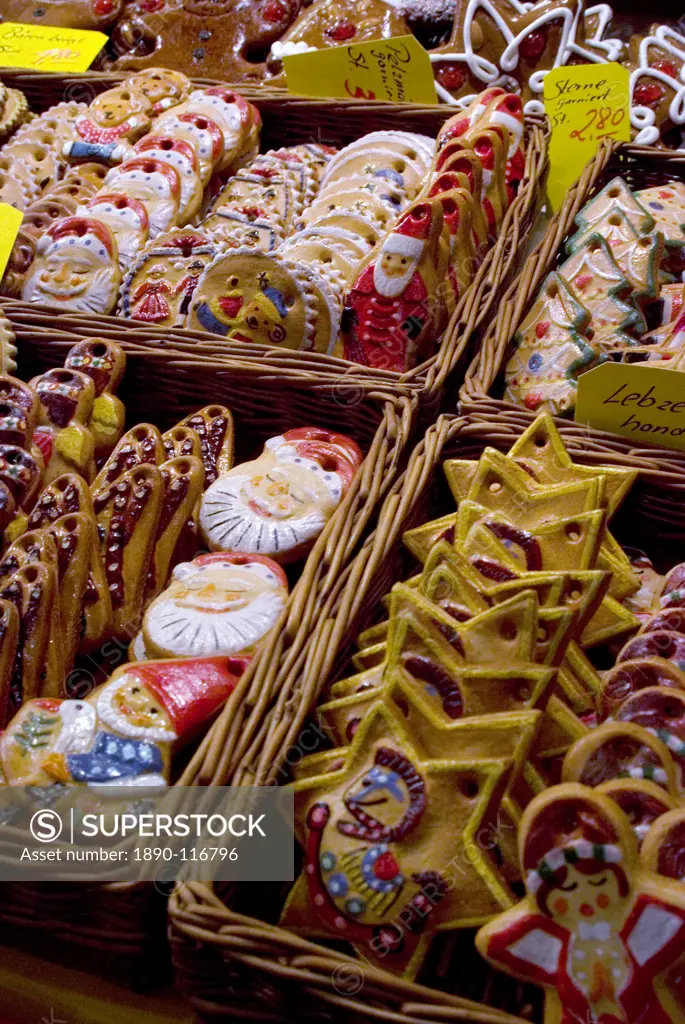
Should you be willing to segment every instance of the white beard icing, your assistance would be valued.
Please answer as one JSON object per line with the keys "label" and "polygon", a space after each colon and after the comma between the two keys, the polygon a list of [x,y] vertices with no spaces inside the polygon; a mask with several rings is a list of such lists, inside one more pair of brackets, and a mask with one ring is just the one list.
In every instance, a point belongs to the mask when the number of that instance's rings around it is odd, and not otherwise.
{"label": "white beard icing", "polygon": [[129,683],[129,676],[125,673],[114,684],[110,683],[101,692],[96,699],[95,707],[100,721],[118,734],[133,739],[142,740],[154,743],[165,742],[173,742],[177,737],[173,729],[160,727],[146,727],[133,725],[128,718],[119,712],[114,703],[114,699],[119,690]]}
{"label": "white beard icing", "polygon": [[[85,291],[64,300],[59,300],[59,308],[81,312],[91,312],[101,314],[107,314],[114,308],[118,292],[118,282],[113,281],[113,268],[108,268],[97,271],[94,275],[91,282]],[[25,301],[38,303],[43,302],[54,307],[57,295],[64,294],[64,290],[59,288],[51,289],[43,287],[37,272],[28,278],[23,288],[22,297]]]}
{"label": "white beard icing", "polygon": [[241,488],[251,480],[250,476],[240,474],[221,477],[207,490],[201,504],[199,519],[200,528],[212,549],[252,554],[277,555],[287,552],[317,537],[323,529],[328,518],[319,511],[314,510],[299,518],[280,519],[261,516],[246,505],[240,496]]}
{"label": "white beard icing", "polygon": [[151,607],[146,617],[144,628],[146,639],[160,649],[170,652],[170,656],[207,657],[234,655],[250,648],[265,636],[273,627],[284,606],[284,600],[280,594],[267,592],[260,594],[246,606],[235,611],[211,612],[189,607],[182,607],[173,599],[161,601]]}
{"label": "white beard icing", "polygon": [[95,708],[84,701],[76,700],[64,700],[60,706],[59,713],[62,723],[62,729],[55,743],[52,748],[53,752],[66,754],[81,753],[89,749],[96,729],[97,719]]}
{"label": "white beard icing", "polygon": [[375,263],[373,278],[375,288],[380,295],[387,298],[393,298],[401,295],[410,282],[417,265],[417,261],[412,261],[410,268],[400,277],[390,277],[383,271],[380,259]]}

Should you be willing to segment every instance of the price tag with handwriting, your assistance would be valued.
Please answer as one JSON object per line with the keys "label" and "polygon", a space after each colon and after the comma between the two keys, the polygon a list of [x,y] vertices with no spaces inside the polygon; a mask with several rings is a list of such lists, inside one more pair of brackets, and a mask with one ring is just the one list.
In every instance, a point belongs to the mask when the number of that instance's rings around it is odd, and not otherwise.
{"label": "price tag with handwriting", "polygon": [[685,376],[683,372],[650,366],[646,363],[626,364],[607,362],[579,376],[575,420],[595,428],[633,439],[637,448],[647,443],[685,451]]}
{"label": "price tag with handwriting", "polygon": [[383,40],[376,40],[285,56],[283,61],[289,91],[294,94],[404,103],[432,104],[437,102],[432,68],[428,54],[415,37],[409,35]]}
{"label": "price tag with handwriting", "polygon": [[577,180],[586,164],[595,154],[600,142],[606,138],[628,142],[630,138],[630,102],[628,69],[616,63],[560,67],[552,70],[544,77],[544,106],[551,123],[551,137],[549,147],[550,168],[548,184],[549,199],[554,210],[559,207],[569,186]]}
{"label": "price tag with handwriting", "polygon": [[0,279],[2,279],[21,224],[23,220],[23,212],[6,203],[0,203]]}
{"label": "price tag with handwriting", "polygon": [[103,32],[6,22],[0,24],[0,67],[18,67],[44,71],[85,72],[107,41],[107,37]]}

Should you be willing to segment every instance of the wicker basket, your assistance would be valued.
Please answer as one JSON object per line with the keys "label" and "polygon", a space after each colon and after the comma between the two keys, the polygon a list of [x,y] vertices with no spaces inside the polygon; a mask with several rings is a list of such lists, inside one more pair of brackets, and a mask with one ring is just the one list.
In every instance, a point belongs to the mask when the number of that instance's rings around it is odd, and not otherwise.
{"label": "wicker basket", "polygon": [[[550,223],[544,237],[527,260],[521,272],[505,293],[496,317],[483,337],[480,350],[469,368],[459,397],[461,411],[488,420],[505,417],[508,423],[524,425],[531,422],[533,416],[520,406],[498,400],[503,392],[503,370],[510,356],[512,338],[536,297],[546,276],[563,261],[563,242],[574,230],[574,218],[590,197],[616,175],[621,175],[632,189],[661,185],[674,178],[685,182],[685,152],[609,142],[601,144],[594,160],[588,164],[578,182],[568,191],[564,203]],[[651,445],[637,447],[630,439],[599,431],[559,418],[557,422],[565,437],[602,450],[612,451],[665,470],[685,468],[685,454]]]}
{"label": "wicker basket", "polygon": [[[311,1019],[401,1022],[489,1020],[481,1011],[471,1018],[456,1002],[452,992],[539,1022],[539,997],[529,989],[487,969],[474,952],[471,932],[442,936],[434,944],[424,980],[429,990],[406,983],[316,943],[304,940],[275,925],[283,896],[280,890],[265,894],[246,884],[220,897],[206,886],[194,885],[174,892],[169,903],[175,969],[183,989],[202,1019],[243,1018],[281,1023],[303,1013],[303,1003]],[[345,673],[357,633],[375,620],[380,599],[397,580],[407,578],[415,568],[401,543],[402,532],[454,509],[440,466],[446,458],[477,458],[487,444],[506,452],[524,425],[494,414],[491,418],[442,416],[414,450],[407,469],[386,498],[377,526],[322,608],[310,635],[290,673],[281,672],[282,691],[262,723],[247,732],[222,778],[213,759],[204,774],[218,784],[231,773],[233,783],[275,784],[287,779],[285,760],[304,735],[307,719],[325,686]],[[642,471],[615,525],[619,539],[650,543],[650,552],[658,558],[661,547],[667,545],[671,563],[685,557],[685,472],[677,468],[670,474],[594,443],[588,449],[576,445],[572,458],[586,464],[637,465]],[[219,718],[211,736],[220,743],[229,730]]]}
{"label": "wicker basket", "polygon": [[[406,374],[367,368],[343,359],[309,353],[277,354],[294,368],[315,374],[323,373],[370,380],[385,387],[403,383],[420,392],[422,421],[427,425],[437,416],[443,389],[456,390],[475,351],[479,331],[517,269],[517,261],[524,247],[543,200],[547,168],[547,122],[537,118],[526,119],[526,166],[519,193],[507,213],[497,242],[488,254],[454,314],[437,353]],[[345,145],[370,131],[398,129],[435,136],[440,127],[454,112],[449,106],[399,105],[352,100],[346,101],[295,97],[284,91],[239,84],[236,88],[260,109],[263,121],[263,147],[312,142]],[[121,75],[91,72],[81,75],[40,74],[21,71],[3,72],[2,81],[25,92],[34,110],[41,111],[63,99],[88,103],[95,95],[122,79]],[[276,353],[263,346],[218,342],[208,333],[179,329],[173,334],[190,346],[220,350],[236,358],[261,360]],[[101,333],[122,324],[124,329],[141,332],[153,343],[163,345],[170,333],[165,329],[146,328],[134,321],[99,316],[89,318],[100,325]]]}
{"label": "wicker basket", "polygon": [[[387,393],[361,381],[351,390],[336,379],[313,381],[311,375],[298,373],[278,365],[234,362],[228,359],[158,349],[133,342],[131,332],[116,332],[116,338],[126,350],[129,363],[120,394],[127,407],[128,423],[151,421],[164,430],[202,405],[217,402],[230,406],[236,421],[236,455],[239,461],[256,453],[266,438],[303,424],[334,427],[355,437],[365,453],[365,461],[338,513],[332,519],[304,567],[281,619],[280,635],[298,618],[299,610],[322,596],[358,549],[373,514],[396,477],[414,425],[417,402],[412,394]],[[20,943],[80,966],[89,966],[137,987],[157,981],[164,959],[165,902],[152,886],[32,885],[16,883],[0,886],[0,941]],[[67,350],[83,336],[100,336],[92,324],[79,325],[78,333],[69,331],[68,322],[51,314],[39,314],[27,326],[24,305],[9,302],[4,308],[18,336],[20,375],[25,379],[63,362]],[[271,672],[278,673],[278,658],[273,650],[265,650]],[[245,686],[257,666],[253,664],[246,674]]]}

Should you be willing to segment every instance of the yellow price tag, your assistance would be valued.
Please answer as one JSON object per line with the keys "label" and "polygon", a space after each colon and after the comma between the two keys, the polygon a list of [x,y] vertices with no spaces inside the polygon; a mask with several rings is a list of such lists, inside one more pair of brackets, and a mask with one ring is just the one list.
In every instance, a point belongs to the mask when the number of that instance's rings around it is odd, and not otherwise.
{"label": "yellow price tag", "polygon": [[5,203],[0,203],[0,280],[3,276],[21,224],[23,220],[23,212],[10,205]]}
{"label": "yellow price tag", "polygon": [[645,443],[658,445],[685,451],[685,373],[651,366],[647,363],[623,364],[607,362],[579,376],[575,420],[601,430],[608,431],[633,439],[638,446]]}
{"label": "yellow price tag", "polygon": [[20,67],[34,70],[49,71],[82,72],[86,71],[107,41],[107,37],[103,32],[6,22],[0,24],[0,67]]}
{"label": "yellow price tag", "polygon": [[283,60],[288,89],[292,94],[408,103],[433,104],[437,102],[432,66],[427,52],[413,35],[409,35],[383,40],[375,40],[285,56]]}
{"label": "yellow price tag", "polygon": [[552,70],[544,77],[544,106],[551,123],[551,135],[549,147],[550,170],[548,184],[549,199],[554,211],[559,207],[569,186],[577,180],[586,164],[595,154],[601,140],[608,138],[623,141],[630,141],[630,105],[628,69],[616,63],[560,67]]}

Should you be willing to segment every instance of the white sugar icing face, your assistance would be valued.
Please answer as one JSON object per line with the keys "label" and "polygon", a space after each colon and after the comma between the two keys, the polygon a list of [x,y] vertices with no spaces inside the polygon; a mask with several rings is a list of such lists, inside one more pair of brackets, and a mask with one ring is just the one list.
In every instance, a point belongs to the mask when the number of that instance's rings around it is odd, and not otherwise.
{"label": "white sugar icing face", "polygon": [[273,627],[285,604],[286,592],[282,582],[268,566],[261,563],[238,564],[227,561],[202,564],[185,562],[175,568],[170,586],[147,610],[143,626],[143,634],[146,650],[166,656],[193,657],[230,656],[250,651]]}

